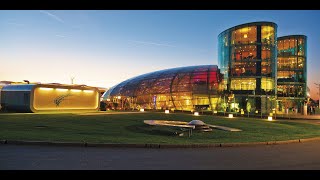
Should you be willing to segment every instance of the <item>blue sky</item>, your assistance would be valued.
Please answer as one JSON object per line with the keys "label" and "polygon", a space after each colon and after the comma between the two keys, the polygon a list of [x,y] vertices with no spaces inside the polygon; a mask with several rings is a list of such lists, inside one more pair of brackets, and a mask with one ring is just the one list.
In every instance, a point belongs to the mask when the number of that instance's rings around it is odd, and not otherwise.
{"label": "blue sky", "polygon": [[2,10],[0,14],[0,80],[21,81],[25,79],[34,82],[50,83],[54,82],[63,83],[71,83],[71,77],[75,76],[74,83],[103,87],[109,87],[134,76],[157,70],[183,66],[209,64],[218,64],[217,57],[217,35],[226,29],[240,24],[257,21],[271,21],[278,24],[278,37],[293,34],[302,34],[308,36],[308,84],[313,98],[318,98],[315,82],[320,83],[320,63],[317,57],[320,57],[320,31],[320,11],[284,10],[269,11],[237,10],[144,10],[100,10],[96,11],[82,10]]}

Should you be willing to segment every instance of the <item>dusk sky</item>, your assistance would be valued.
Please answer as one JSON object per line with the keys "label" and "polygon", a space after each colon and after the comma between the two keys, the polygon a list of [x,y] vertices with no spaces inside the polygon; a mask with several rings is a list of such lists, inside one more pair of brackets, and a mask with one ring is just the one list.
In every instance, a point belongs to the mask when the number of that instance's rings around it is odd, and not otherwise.
{"label": "dusk sky", "polygon": [[308,81],[308,86],[311,90],[311,98],[318,99],[316,83],[320,83],[320,45],[320,11],[284,10],[271,11],[233,10],[128,10],[100,10],[96,11],[82,10],[0,10],[0,80],[17,81],[28,80],[32,82],[51,83],[71,83],[71,77],[75,77],[74,83],[108,88],[129,78],[149,72],[170,68],[195,65],[218,64],[218,34],[231,27],[245,23],[259,21],[270,21],[278,24],[278,37],[287,35],[302,34],[308,37],[307,61]]}

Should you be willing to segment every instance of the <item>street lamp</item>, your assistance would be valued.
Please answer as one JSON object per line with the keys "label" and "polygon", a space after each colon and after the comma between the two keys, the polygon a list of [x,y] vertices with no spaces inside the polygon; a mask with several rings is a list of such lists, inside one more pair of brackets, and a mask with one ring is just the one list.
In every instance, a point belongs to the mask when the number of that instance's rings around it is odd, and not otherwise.
{"label": "street lamp", "polygon": [[248,118],[249,116],[249,114],[251,110],[251,106],[248,99],[248,94],[247,97],[245,101],[246,101],[246,107]]}
{"label": "street lamp", "polygon": [[121,107],[120,107],[122,111],[123,107],[123,99],[122,101],[121,96],[117,96],[118,102],[120,102]]}
{"label": "street lamp", "polygon": [[269,95],[266,95],[266,113],[269,117],[269,108],[268,107]]}

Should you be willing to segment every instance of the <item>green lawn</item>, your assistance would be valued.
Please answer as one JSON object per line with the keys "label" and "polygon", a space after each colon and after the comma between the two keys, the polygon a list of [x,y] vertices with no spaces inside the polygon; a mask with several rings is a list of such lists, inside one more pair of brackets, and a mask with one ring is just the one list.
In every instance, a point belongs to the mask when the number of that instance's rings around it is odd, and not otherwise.
{"label": "green lawn", "polygon": [[[176,113],[169,114],[144,112],[145,113],[127,114],[105,114],[97,113],[98,115],[58,114],[14,114],[0,113],[0,140],[29,140],[52,141],[77,142],[100,143],[133,143],[142,144],[149,143],[172,144],[191,144],[214,143],[251,142],[259,142],[298,139],[320,136],[320,126],[311,124],[290,122],[283,120],[269,122],[269,121],[258,119],[237,117],[232,119],[216,116],[207,115],[195,117],[190,114]],[[244,130],[240,132],[229,132],[215,129],[211,132],[193,132],[193,136],[189,137],[186,131],[182,137],[175,134],[176,129],[168,127],[157,127],[144,124],[142,120],[152,120],[150,119],[167,120],[190,121],[194,119],[199,119],[209,124],[220,125]]]}

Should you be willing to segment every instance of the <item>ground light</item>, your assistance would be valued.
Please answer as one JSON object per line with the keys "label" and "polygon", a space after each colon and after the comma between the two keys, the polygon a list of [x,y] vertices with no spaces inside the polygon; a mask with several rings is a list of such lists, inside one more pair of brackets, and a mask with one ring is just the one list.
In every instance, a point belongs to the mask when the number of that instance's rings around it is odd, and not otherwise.
{"label": "ground light", "polygon": [[194,116],[199,116],[199,112],[194,112]]}
{"label": "ground light", "polygon": [[169,110],[165,110],[165,113],[168,114],[169,114]]}
{"label": "ground light", "polygon": [[268,121],[272,121],[272,116],[268,116]]}
{"label": "ground light", "polygon": [[140,112],[144,112],[144,109],[140,109]]}
{"label": "ground light", "polygon": [[228,117],[229,118],[233,118],[233,114],[229,114]]}

